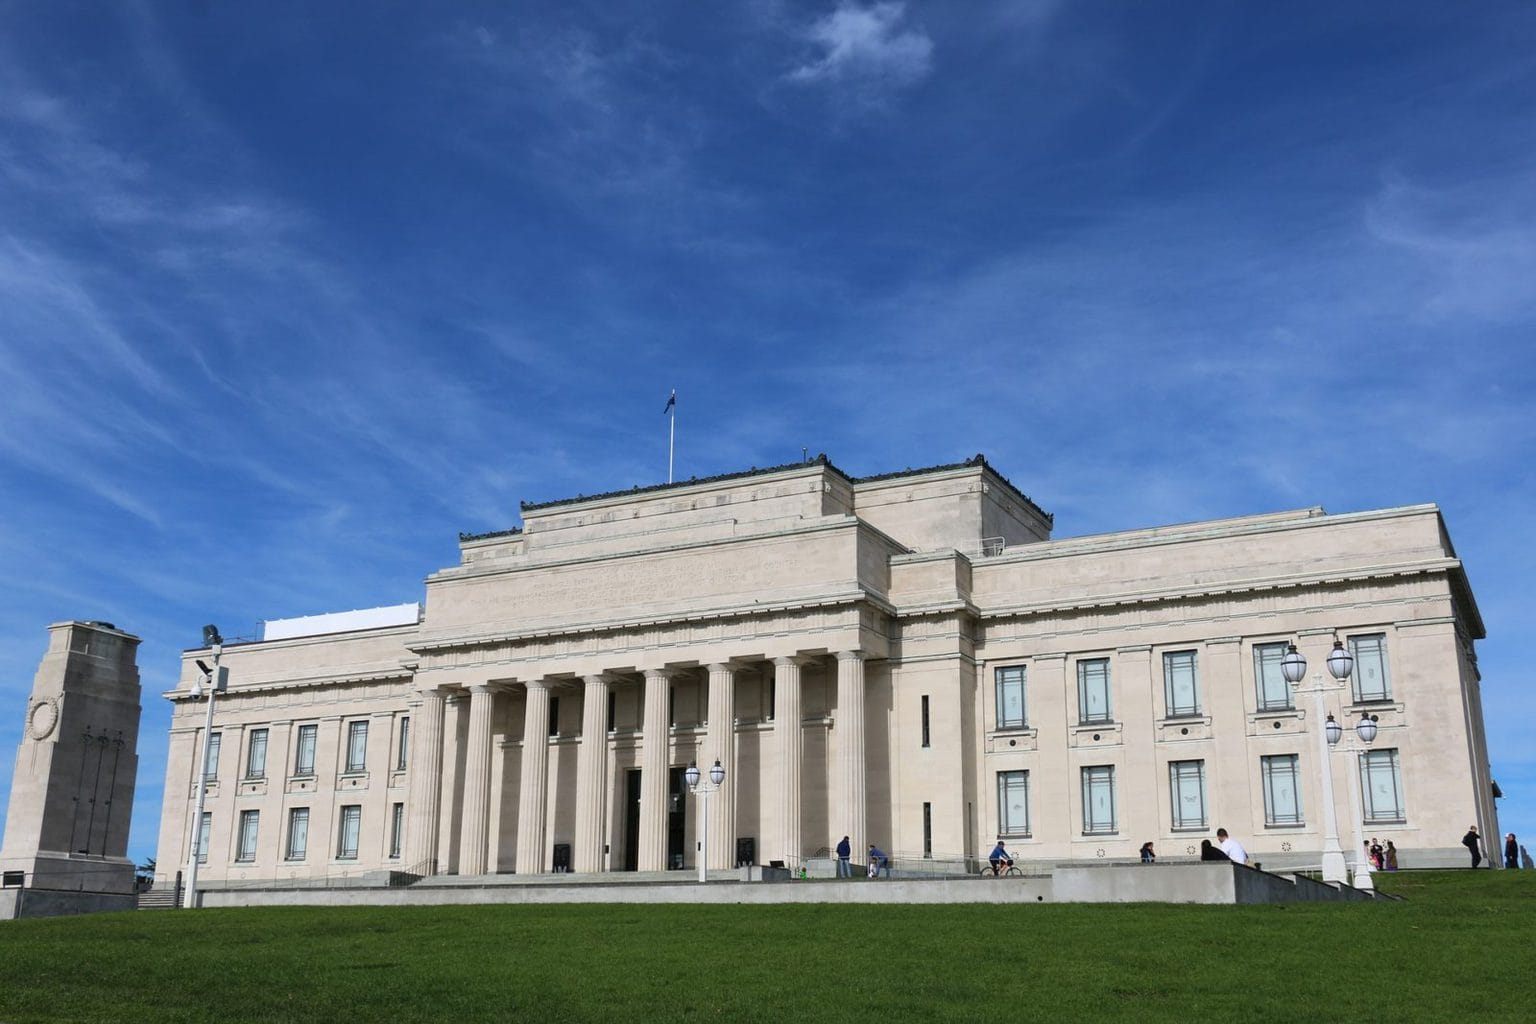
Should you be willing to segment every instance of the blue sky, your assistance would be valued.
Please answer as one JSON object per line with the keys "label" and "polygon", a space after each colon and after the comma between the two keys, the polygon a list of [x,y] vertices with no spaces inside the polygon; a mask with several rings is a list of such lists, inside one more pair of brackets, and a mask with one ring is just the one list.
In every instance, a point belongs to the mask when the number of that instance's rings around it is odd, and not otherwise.
{"label": "blue sky", "polygon": [[0,790],[7,790],[26,697],[51,621],[104,618],[140,635],[145,710],[131,855],[155,852],[169,707],[160,697],[205,621],[250,637],[259,620],[416,600],[426,573],[456,561],[456,533],[514,526],[519,504],[665,480],[667,393],[678,389],[678,476],[703,476],[825,453],[855,475],[954,461],[982,452],[1073,535],[1315,505],[1348,511],[1430,501],[1441,504],[1490,632],[1478,648],[1504,829],[1536,833],[1536,746],[1528,743],[1529,669],[1517,652],[1536,632],[1530,588],[1536,354],[1536,9],[1527,4],[1078,4],[1051,2],[412,4],[0,3],[0,752]]}

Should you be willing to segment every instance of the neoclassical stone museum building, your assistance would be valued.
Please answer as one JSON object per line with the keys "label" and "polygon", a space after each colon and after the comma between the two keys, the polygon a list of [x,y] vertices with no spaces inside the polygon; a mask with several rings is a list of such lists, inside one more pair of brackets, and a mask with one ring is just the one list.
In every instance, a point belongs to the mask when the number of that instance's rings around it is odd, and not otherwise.
{"label": "neoclassical stone museum building", "polygon": [[[822,459],[629,491],[522,506],[522,528],[461,537],[459,563],[429,575],[422,606],[269,622],[264,640],[223,646],[229,686],[216,700],[205,816],[193,823],[207,699],[193,693],[209,650],[187,651],[176,691],[159,848],[160,873],[169,881],[201,833],[204,885],[412,875],[693,870],[706,848],[708,869],[815,860],[849,835],[856,852],[876,843],[901,867],[974,864],[1002,836],[1024,864],[1133,857],[1150,840],[1162,858],[1188,856],[1220,825],[1268,866],[1318,864],[1325,830],[1317,676],[1326,710],[1347,727],[1331,761],[1340,836],[1350,851],[1357,833],[1394,843],[1404,867],[1466,863],[1465,827],[1498,836],[1473,643],[1484,635],[1477,607],[1436,505],[1330,515],[1317,508],[1052,541],[1052,518],[979,457],[964,463],[855,479]],[[706,804],[684,785],[685,767],[720,763],[726,778]],[[1354,673],[1342,686],[1321,670],[1336,638],[1354,655]],[[1293,642],[1311,665],[1299,686],[1282,677],[1279,660]],[[1374,714],[1379,734],[1367,748],[1348,726]]]}

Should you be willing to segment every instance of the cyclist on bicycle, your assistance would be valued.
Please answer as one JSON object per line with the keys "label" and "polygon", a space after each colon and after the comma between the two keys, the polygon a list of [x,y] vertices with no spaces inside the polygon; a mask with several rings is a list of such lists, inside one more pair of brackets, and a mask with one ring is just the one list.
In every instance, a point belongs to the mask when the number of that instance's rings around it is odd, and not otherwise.
{"label": "cyclist on bicycle", "polygon": [[1013,866],[1013,860],[1006,850],[1003,840],[999,840],[989,855],[989,861],[994,875],[999,876],[1005,871]]}

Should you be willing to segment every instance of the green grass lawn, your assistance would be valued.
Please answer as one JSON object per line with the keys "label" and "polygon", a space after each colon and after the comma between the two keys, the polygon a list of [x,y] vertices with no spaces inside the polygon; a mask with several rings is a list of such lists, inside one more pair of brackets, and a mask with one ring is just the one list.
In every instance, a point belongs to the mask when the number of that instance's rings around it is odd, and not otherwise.
{"label": "green grass lawn", "polygon": [[1536,872],[1461,871],[1378,876],[1382,890],[1405,895],[1407,901],[1258,907],[1050,905],[1006,906],[518,906],[417,908],[280,908],[131,913],[0,923],[0,1022],[58,1021],[598,1021],[964,1021],[1264,1021],[1520,1021],[1536,1021],[1536,1004],[1526,981],[1536,937]]}

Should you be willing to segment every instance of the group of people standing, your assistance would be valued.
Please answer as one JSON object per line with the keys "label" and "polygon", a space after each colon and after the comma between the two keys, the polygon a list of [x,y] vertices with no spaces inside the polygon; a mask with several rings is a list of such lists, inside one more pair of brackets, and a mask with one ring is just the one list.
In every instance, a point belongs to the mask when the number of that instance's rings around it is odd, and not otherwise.
{"label": "group of people standing", "polygon": [[[1518,843],[1515,833],[1507,833],[1504,846],[1504,868],[1509,869],[1519,869],[1522,864],[1523,847]],[[1480,866],[1483,859],[1481,839],[1474,824],[1462,839],[1462,844],[1468,849],[1471,856],[1471,867],[1475,869]],[[1528,854],[1525,859],[1528,864],[1529,860]]]}
{"label": "group of people standing", "polygon": [[1380,841],[1373,837],[1365,845],[1365,851],[1372,869],[1378,871],[1398,871],[1397,851],[1393,842],[1388,840],[1383,847]]}
{"label": "group of people standing", "polygon": [[[889,856],[875,845],[870,843],[866,860],[867,878],[875,878],[881,872],[890,878]],[[851,859],[851,838],[845,835],[837,845],[835,849],[837,860],[837,878],[851,878],[853,874]]]}

